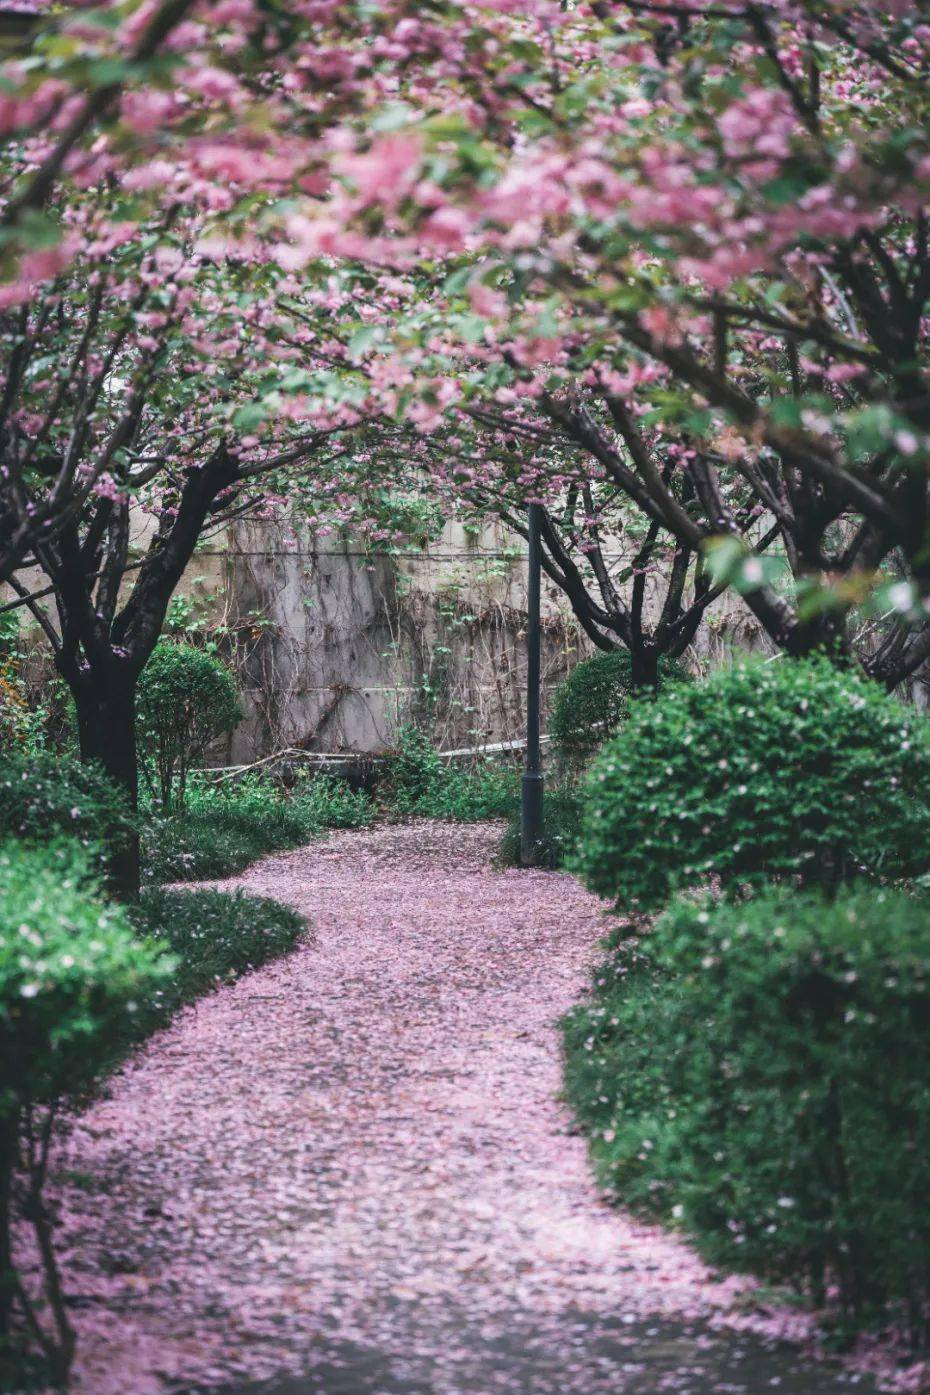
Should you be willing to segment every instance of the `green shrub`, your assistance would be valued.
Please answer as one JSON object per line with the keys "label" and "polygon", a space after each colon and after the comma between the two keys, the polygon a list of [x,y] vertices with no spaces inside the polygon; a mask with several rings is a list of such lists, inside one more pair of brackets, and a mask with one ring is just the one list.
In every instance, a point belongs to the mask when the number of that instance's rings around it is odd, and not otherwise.
{"label": "green shrub", "polygon": [[474,822],[511,816],[519,801],[520,776],[516,769],[487,761],[464,767],[444,763],[441,780],[417,800],[413,811],[424,817],[461,822]]}
{"label": "green shrub", "polygon": [[147,995],[166,983],[174,962],[158,947],[135,936],[123,908],[105,902],[89,872],[86,857],[74,846],[60,842],[41,849],[6,843],[0,850],[0,1113],[31,1103],[46,1103],[84,1088],[119,1052],[127,1019]]}
{"label": "green shrub", "polygon": [[198,781],[189,788],[184,810],[163,817],[156,806],[142,825],[143,876],[147,882],[198,880],[233,875],[270,851],[296,846],[316,835],[317,824],[309,825],[298,808],[292,806],[270,784],[249,781],[215,787]]}
{"label": "green shrub", "polygon": [[519,772],[513,767],[481,759],[467,767],[444,760],[431,744],[425,733],[413,726],[405,726],[400,731],[396,748],[387,761],[383,782],[390,811],[397,815],[414,815],[443,820],[470,822],[511,816],[519,803]]}
{"label": "green shrub", "polygon": [[430,796],[441,784],[447,772],[445,764],[425,733],[414,725],[407,724],[400,728],[394,748],[385,762],[382,783],[386,788],[389,802],[394,811],[401,814],[414,812],[419,799]]}
{"label": "green shrub", "polygon": [[655,908],[675,889],[692,886],[713,874],[727,890],[781,876],[832,887],[861,872],[892,879],[915,874],[930,866],[930,740],[926,719],[880,690],[875,684],[824,660],[744,666],[718,673],[700,685],[675,685],[655,703],[635,705],[621,732],[606,746],[586,779],[581,847],[576,863],[588,886],[601,894]]}
{"label": "green shrub", "polygon": [[189,772],[193,764],[202,759],[209,744],[233,728],[241,718],[236,681],[229,669],[216,657],[197,647],[163,640],[155,648],[139,679],[137,707],[139,750],[145,766],[153,767],[155,788],[165,809],[184,803]]}
{"label": "green shrub", "polygon": [[[64,1389],[74,1349],[74,1332],[61,1295],[49,1215],[42,1202],[48,1144],[56,1106],[82,1092],[120,1057],[139,1026],[143,1007],[169,982],[174,963],[158,944],[135,937],[124,910],[105,902],[89,872],[88,858],[75,844],[59,843],[40,848],[8,843],[0,847],[0,1363],[21,1368],[18,1352],[2,1351],[14,1298],[26,1328],[38,1339],[51,1384]],[[19,1223],[34,1227],[49,1310],[30,1293],[29,1275],[19,1274],[7,1244],[14,1212]]]}
{"label": "green shrub", "polygon": [[[543,803],[543,845],[541,860],[553,868],[561,867],[570,861],[576,850],[580,823],[581,803],[577,785],[565,784],[546,785]],[[521,866],[520,818],[518,810],[511,816],[497,855],[497,863],[502,866]]]}
{"label": "green shrub", "polygon": [[116,845],[121,834],[130,836],[135,822],[122,793],[97,767],[61,753],[41,752],[30,754],[9,751],[0,756],[0,840],[11,837],[30,842],[46,842],[60,834],[75,839],[86,848]]}
{"label": "green shrub", "polygon": [[[602,652],[578,663],[555,691],[547,729],[558,750],[571,759],[584,759],[597,749],[627,715],[630,695],[633,691],[631,657],[628,650],[620,649],[609,652]],[[658,665],[659,688],[672,681],[683,681],[689,677],[686,669],[675,659],[662,655]]]}
{"label": "green shrub", "polygon": [[627,1203],[677,1219],[712,1261],[794,1283],[821,1305],[830,1286],[836,1286],[845,1323],[862,1325],[889,1303],[902,1303],[913,1315],[930,1299],[926,1258],[930,1247],[930,905],[895,891],[855,889],[828,903],[821,895],[778,888],[742,906],[675,903],[644,942],[645,953],[618,950],[600,975],[593,1005],[578,1008],[566,1022],[567,1085],[573,1107],[587,1131],[601,1178]]}
{"label": "green shrub", "polygon": [[375,813],[374,806],[369,796],[362,790],[355,791],[344,779],[326,774],[301,775],[289,799],[290,806],[297,809],[309,828],[323,829],[356,828],[367,826],[372,822]]}
{"label": "green shrub", "polygon": [[138,902],[131,909],[130,914],[138,935],[156,938],[171,950],[177,963],[172,979],[144,1004],[143,1014],[146,1027],[158,1026],[182,1005],[194,1001],[219,985],[292,950],[306,930],[304,919],[291,908],[269,899],[215,890],[176,890],[154,887],[144,889]]}
{"label": "green shrub", "polygon": [[157,806],[150,810],[142,829],[143,873],[147,882],[184,881],[224,877],[237,873],[263,855],[309,842],[325,828],[358,826],[371,821],[374,811],[370,799],[334,777],[316,776],[301,780],[294,792],[288,796],[279,785],[267,778],[247,776],[218,784],[195,778],[190,784],[184,809],[165,817]]}

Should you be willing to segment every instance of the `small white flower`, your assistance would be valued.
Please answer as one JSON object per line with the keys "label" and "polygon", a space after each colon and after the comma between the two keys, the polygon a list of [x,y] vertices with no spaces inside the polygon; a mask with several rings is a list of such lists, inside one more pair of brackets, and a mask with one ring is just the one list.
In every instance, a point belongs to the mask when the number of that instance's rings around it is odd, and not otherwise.
{"label": "small white flower", "polygon": [[910,610],[914,602],[913,588],[909,582],[899,582],[889,588],[888,597],[889,603],[892,609],[899,613],[905,613]]}

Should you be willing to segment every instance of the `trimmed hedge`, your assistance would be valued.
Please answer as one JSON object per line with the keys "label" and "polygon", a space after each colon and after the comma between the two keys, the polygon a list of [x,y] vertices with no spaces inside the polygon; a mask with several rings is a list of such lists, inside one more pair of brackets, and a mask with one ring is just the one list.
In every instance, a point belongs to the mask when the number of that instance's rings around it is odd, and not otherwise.
{"label": "trimmed hedge", "polygon": [[[42,849],[9,843],[0,848],[0,1385],[66,1387],[76,1341],[55,1255],[53,1223],[41,1200],[47,1174],[41,1144],[34,1158],[35,1140],[52,1136],[55,1107],[88,1091],[149,1033],[164,1025],[181,1006],[294,948],[305,929],[303,919],[291,909],[270,900],[210,891],[147,890],[131,909],[104,902],[85,853],[76,844],[63,842]],[[19,1272],[8,1242],[13,1221],[33,1226],[43,1269],[41,1286]],[[14,1298],[18,1313],[15,1329],[10,1322]]]}
{"label": "trimmed hedge", "polygon": [[72,1095],[85,1087],[122,1052],[127,1025],[148,995],[165,990],[176,965],[162,945],[137,937],[124,908],[105,901],[80,849],[61,843],[43,849],[7,844],[0,849],[0,1113]]}
{"label": "trimmed hedge", "polygon": [[898,892],[860,889],[843,892],[834,900],[781,887],[742,906],[675,903],[639,948],[619,946],[598,976],[593,1003],[576,1008],[565,1022],[567,1090],[575,1112],[587,1132],[599,1175],[623,1202],[673,1220],[691,1234],[709,1260],[797,1285],[819,1306],[834,1285],[846,1327],[862,1326],[891,1304],[913,1320],[930,1298],[930,1210],[930,912],[927,902]]}
{"label": "trimmed hedge", "polygon": [[747,665],[719,672],[704,683],[674,685],[656,703],[634,704],[628,721],[595,762],[586,780],[581,850],[575,865],[592,891],[646,908],[660,907],[674,890],[697,885],[713,875],[727,891],[781,877],[832,888],[861,873],[888,879],[915,876],[930,867],[930,723],[866,679],[821,660]]}

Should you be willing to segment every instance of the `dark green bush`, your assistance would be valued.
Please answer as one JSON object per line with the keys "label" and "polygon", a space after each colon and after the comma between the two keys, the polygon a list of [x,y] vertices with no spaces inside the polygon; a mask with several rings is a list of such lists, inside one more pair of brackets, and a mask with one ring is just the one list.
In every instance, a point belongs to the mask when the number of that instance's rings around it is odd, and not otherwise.
{"label": "dark green bush", "polygon": [[290,807],[297,810],[306,823],[307,828],[328,829],[365,827],[373,821],[375,811],[371,799],[363,790],[354,790],[344,779],[326,774],[313,774],[300,777],[288,800]]}
{"label": "dark green bush", "polygon": [[183,1005],[293,949],[306,929],[304,919],[291,908],[269,899],[215,890],[181,890],[147,887],[129,913],[139,936],[156,938],[173,952],[177,965],[170,981],[139,1008],[147,1028],[157,1026]]}
{"label": "dark green bush", "polygon": [[855,889],[827,902],[821,895],[779,888],[741,906],[676,903],[658,923],[639,952],[620,947],[599,976],[592,1005],[577,1008],[565,1023],[569,1099],[588,1133],[600,1176],[625,1202],[679,1221],[712,1261],[794,1283],[820,1305],[831,1285],[837,1288],[845,1325],[864,1324],[887,1304],[901,1303],[913,1318],[930,1298],[926,1258],[930,1248],[930,905],[898,891]]}
{"label": "dark green bush", "polygon": [[174,965],[160,947],[135,936],[124,909],[104,901],[79,848],[61,842],[39,849],[6,842],[0,849],[0,1113],[31,1103],[46,1103],[84,1088],[119,1053],[125,1022],[147,995],[166,984]]}
{"label": "dark green bush", "polygon": [[441,784],[446,772],[444,763],[425,732],[413,725],[408,724],[400,728],[395,744],[384,765],[382,783],[392,808],[399,813],[414,812],[418,801],[424,797],[429,797]]}
{"label": "dark green bush", "polygon": [[194,646],[163,640],[156,646],[139,679],[137,705],[138,741],[144,771],[151,767],[153,784],[165,810],[184,803],[189,771],[215,739],[231,730],[241,718],[235,677],[218,658]]}
{"label": "dark green bush", "polygon": [[650,907],[661,905],[673,889],[694,886],[713,874],[727,890],[781,876],[832,887],[861,872],[892,879],[916,874],[930,867],[930,731],[926,719],[856,674],[841,671],[825,660],[744,666],[718,673],[700,685],[675,685],[655,703],[636,704],[620,733],[606,746],[586,779],[581,847],[576,864],[589,887],[601,894]]}
{"label": "dark green bush", "polygon": [[[538,859],[545,864],[555,868],[565,865],[576,852],[581,811],[581,803],[577,785],[567,784],[546,785],[544,794],[543,845]],[[519,810],[512,815],[498,851],[497,860],[501,866],[521,866],[521,848]]]}
{"label": "dark green bush", "polygon": [[[555,691],[548,727],[549,734],[562,754],[574,759],[584,759],[600,746],[627,715],[630,695],[633,691],[631,657],[628,650],[619,649],[609,652],[601,652],[577,664]],[[659,688],[672,681],[682,681],[688,678],[687,670],[675,659],[665,656],[658,661]]]}
{"label": "dark green bush", "polygon": [[62,753],[42,752],[30,754],[7,751],[0,758],[0,840],[11,837],[30,842],[46,842],[60,834],[75,839],[87,848],[116,844],[121,834],[131,834],[134,821],[121,791],[113,785],[99,768]]}
{"label": "dark green bush", "polygon": [[434,788],[420,797],[412,811],[425,817],[461,822],[473,822],[506,817],[512,814],[519,802],[519,773],[515,768],[486,761],[467,766],[445,765],[441,779]]}

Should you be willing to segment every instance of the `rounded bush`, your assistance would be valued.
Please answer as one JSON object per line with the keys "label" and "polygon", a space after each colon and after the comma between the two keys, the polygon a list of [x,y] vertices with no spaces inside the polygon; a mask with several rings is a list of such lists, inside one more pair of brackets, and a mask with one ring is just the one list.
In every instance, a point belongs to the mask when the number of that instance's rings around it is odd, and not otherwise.
{"label": "rounded bush", "polygon": [[235,677],[221,661],[199,648],[168,641],[158,643],[139,679],[137,708],[139,744],[142,757],[154,766],[159,799],[167,809],[176,802],[183,805],[189,771],[213,740],[230,731],[242,717]]}
{"label": "rounded bush", "polygon": [[864,678],[821,660],[747,665],[719,672],[700,685],[675,685],[655,704],[635,704],[621,732],[605,748],[586,779],[581,843],[575,866],[593,891],[647,908],[659,907],[671,892],[716,876],[726,891],[783,876],[830,888],[859,873],[893,879],[925,871],[930,861],[930,733],[926,719]]}
{"label": "rounded bush", "polygon": [[[619,649],[609,652],[598,653],[576,665],[565,680],[556,689],[547,729],[559,749],[568,757],[583,758],[598,748],[627,715],[629,698],[633,690],[631,657],[628,650]],[[675,659],[663,655],[658,664],[659,686],[689,678],[687,670]]]}
{"label": "rounded bush", "polygon": [[781,886],[745,904],[674,903],[635,953],[621,946],[600,976],[593,1004],[577,1008],[566,1023],[568,1088],[603,1178],[625,1201],[675,1220],[695,1237],[710,1260],[798,1284],[820,1306],[833,1285],[847,1314],[862,1322],[889,1300],[920,1310],[930,1297],[924,1258],[930,1248],[930,1218],[924,1201],[930,1190],[930,907],[926,901],[889,888],[842,890],[834,901]]}

